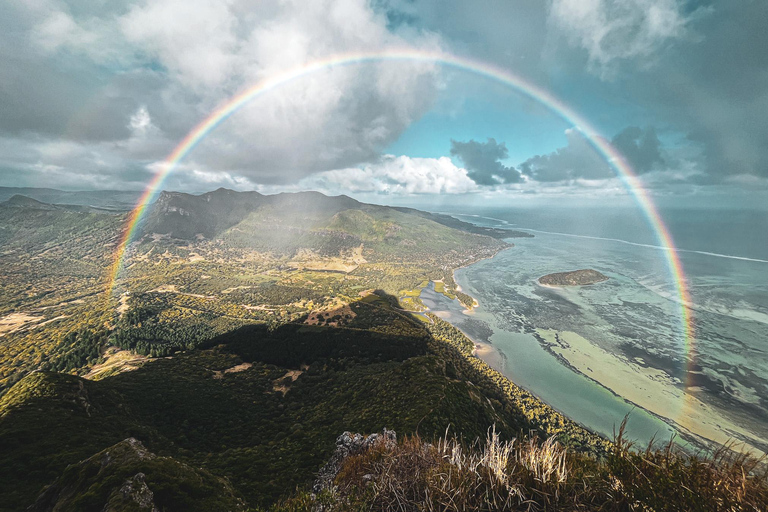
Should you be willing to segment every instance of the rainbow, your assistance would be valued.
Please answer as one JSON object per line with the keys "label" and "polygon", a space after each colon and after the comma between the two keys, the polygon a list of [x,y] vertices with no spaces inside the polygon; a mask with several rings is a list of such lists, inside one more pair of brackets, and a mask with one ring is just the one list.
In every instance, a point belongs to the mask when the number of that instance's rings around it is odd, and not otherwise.
{"label": "rainbow", "polygon": [[247,103],[286,84],[324,70],[378,62],[404,62],[434,64],[475,74],[512,88],[522,95],[546,107],[554,114],[581,132],[592,146],[611,166],[635,200],[648,221],[664,251],[666,263],[674,284],[676,297],[680,307],[681,334],[689,366],[694,358],[694,330],[693,319],[688,306],[691,302],[683,267],[671,235],[652,200],[625,157],[605,139],[597,135],[598,131],[584,118],[562,101],[544,89],[507,70],[486,63],[444,53],[435,53],[404,49],[335,55],[290,69],[265,79],[229,99],[193,128],[163,162],[143,193],[134,209],[130,214],[116,250],[109,278],[108,296],[111,297],[123,264],[127,248],[134,236],[138,226],[148,207],[161,189],[164,181],[177,167],[179,163],[209,134]]}

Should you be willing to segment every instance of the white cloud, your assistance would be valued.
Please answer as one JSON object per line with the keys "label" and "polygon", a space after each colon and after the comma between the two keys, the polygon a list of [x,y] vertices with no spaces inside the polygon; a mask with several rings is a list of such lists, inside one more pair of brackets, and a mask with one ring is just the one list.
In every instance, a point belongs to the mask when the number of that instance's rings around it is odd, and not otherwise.
{"label": "white cloud", "polygon": [[23,11],[22,18],[26,18],[32,25],[26,35],[30,46],[45,55],[55,56],[59,53],[84,56],[93,63],[126,65],[131,59],[130,55],[123,54],[124,44],[120,37],[115,37],[120,33],[115,17],[100,18],[88,15],[74,16],[65,2],[58,0],[38,0],[34,1],[19,2]]}
{"label": "white cloud", "polygon": [[[332,55],[406,46],[428,50],[439,47],[436,37],[422,34],[408,41],[387,31],[385,19],[377,15],[364,0],[275,1],[233,0],[218,2],[158,0],[132,8],[120,22],[128,40],[146,50],[166,68],[172,80],[167,90],[191,91],[197,95],[200,119],[232,95],[268,77]],[[294,181],[313,172],[354,165],[373,159],[409,125],[429,108],[435,95],[435,67],[422,64],[371,64],[326,70],[295,80],[258,98],[230,118],[202,143],[191,157],[202,168],[237,172],[263,183]]]}
{"label": "white cloud", "polygon": [[[112,144],[80,142],[94,153],[111,152],[101,160],[123,159],[133,165],[163,158],[187,132],[229,98],[268,77],[334,55],[408,47],[417,50],[439,50],[442,44],[436,35],[422,31],[401,35],[388,31],[386,16],[376,13],[367,0],[221,0],[134,0],[126,6],[105,5],[87,12],[69,7],[61,0],[37,0],[25,9],[30,25],[28,38],[44,58],[72,62],[75,55],[104,72],[106,63],[120,70],[109,82],[102,79],[104,98],[91,97],[68,128],[84,126]],[[261,184],[295,182],[315,172],[356,166],[377,159],[383,150],[430,108],[438,87],[437,67],[430,64],[381,62],[328,69],[297,79],[254,100],[217,128],[187,157],[192,167],[207,172],[231,173]],[[110,121],[110,132],[94,128]]]}
{"label": "white cloud", "polygon": [[678,0],[552,0],[548,22],[573,45],[582,48],[588,52],[590,63],[603,73],[609,72],[611,63],[617,60],[650,57],[670,40],[682,37],[686,30],[686,19],[682,12],[682,2]]}
{"label": "white cloud", "polygon": [[145,135],[148,130],[152,128],[152,122],[151,117],[146,107],[142,106],[130,117],[129,125],[135,136],[136,135]]}
{"label": "white cloud", "polygon": [[306,178],[298,184],[297,188],[312,188],[334,193],[370,193],[404,195],[423,194],[459,194],[477,191],[479,188],[475,182],[468,177],[466,169],[456,167],[449,157],[433,158],[413,158],[406,156],[385,155],[379,162],[365,165],[360,168],[350,168],[328,171]]}
{"label": "white cloud", "polygon": [[238,58],[237,18],[231,9],[232,1],[213,2],[205,0],[160,0],[132,6],[126,15],[120,18],[120,26],[127,40],[163,64],[176,78],[188,87],[214,87],[227,82],[237,70]]}

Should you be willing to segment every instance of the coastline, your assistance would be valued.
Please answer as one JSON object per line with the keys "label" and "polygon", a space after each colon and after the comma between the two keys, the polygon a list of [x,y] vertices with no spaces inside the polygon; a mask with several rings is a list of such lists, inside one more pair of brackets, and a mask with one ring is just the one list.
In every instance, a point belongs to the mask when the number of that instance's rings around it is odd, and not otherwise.
{"label": "coastline", "polygon": [[766,453],[760,446],[765,444],[752,433],[734,423],[691,393],[681,389],[678,383],[663,371],[644,367],[608,352],[576,333],[546,329],[536,329],[538,335],[543,339],[546,349],[563,364],[612,392],[624,400],[657,417],[681,431],[705,443],[712,442],[722,445],[736,441],[735,448],[744,448],[760,456]]}
{"label": "coastline", "polygon": [[462,331],[468,338],[474,342],[475,346],[472,355],[473,355],[481,359],[492,368],[502,374],[505,374],[504,370],[506,366],[507,356],[490,343],[479,342],[471,338],[466,332]]}
{"label": "coastline", "polygon": [[[482,261],[489,260],[493,260],[498,255],[505,251],[509,250],[515,247],[516,244],[504,241],[509,246],[502,248],[489,257],[485,258],[480,258],[460,266],[453,269],[451,275],[454,283],[456,287],[456,291],[463,292],[463,288],[456,278],[456,272]],[[465,314],[471,314],[475,308],[481,307],[477,297],[470,296],[473,300],[473,305],[470,309],[465,306]]]}
{"label": "coastline", "polygon": [[[744,449],[758,456],[766,454],[765,442],[753,433],[737,425],[690,392],[680,389],[679,383],[662,371],[644,367],[610,353],[575,333],[554,330],[536,329],[536,336],[542,348],[556,358],[559,364],[595,383],[625,402],[657,418],[679,432],[682,438],[699,447],[730,444],[735,450]],[[462,331],[475,345],[474,355],[481,359],[492,368],[511,380],[505,369],[508,356],[492,344],[474,339]],[[474,311],[464,307],[463,315],[472,315]],[[460,287],[456,273],[459,268],[453,271],[454,282]],[[536,282],[537,286],[558,288]],[[582,425],[587,430],[596,433],[592,428]]]}
{"label": "coastline", "polygon": [[[475,339],[466,332],[455,325],[451,324],[474,343],[473,355],[481,359],[492,368],[501,374],[505,375],[507,356],[491,343]],[[488,258],[480,259],[463,265],[452,270],[452,277],[456,287],[456,291],[463,293],[463,289],[456,277],[456,272],[462,269],[484,260],[491,260],[503,251],[510,250],[516,246],[512,243],[506,242],[509,246],[501,249]],[[477,298],[470,295],[473,301],[473,305],[470,308],[463,304],[464,308],[463,314],[469,316],[473,315],[475,309],[479,308],[480,304]]]}
{"label": "coastline", "polygon": [[[426,314],[432,319],[427,325],[438,343],[436,349],[447,358],[469,373],[469,381],[491,393],[508,406],[516,421],[523,421],[521,428],[538,432],[547,437],[554,437],[564,444],[572,447],[581,452],[590,453],[598,457],[607,453],[612,445],[608,437],[567,416],[527,390],[519,386],[503,373],[486,360],[486,356],[497,357],[496,363],[503,363],[507,357],[490,343],[475,342],[464,332],[437,314],[446,312],[430,310]],[[471,344],[471,350],[466,344]]]}

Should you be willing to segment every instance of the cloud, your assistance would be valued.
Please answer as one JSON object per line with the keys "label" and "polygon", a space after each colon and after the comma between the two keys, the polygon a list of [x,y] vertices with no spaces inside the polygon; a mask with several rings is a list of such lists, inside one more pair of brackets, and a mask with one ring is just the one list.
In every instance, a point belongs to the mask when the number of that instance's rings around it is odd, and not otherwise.
{"label": "cloud", "polygon": [[549,23],[557,31],[557,36],[562,36],[573,46],[586,50],[590,64],[603,74],[615,61],[651,57],[661,49],[671,40],[678,39],[685,35],[687,21],[683,11],[683,3],[679,0],[553,0],[550,6]]}
{"label": "cloud", "polygon": [[551,153],[543,155],[538,155],[528,159],[520,165],[521,173],[539,182],[555,182],[580,179],[595,180],[611,178],[614,174],[610,167],[600,155],[593,149],[580,131],[575,129],[566,130],[567,145],[558,149]]}
{"label": "cloud", "polygon": [[612,141],[613,146],[621,152],[627,159],[633,167],[634,171],[638,173],[647,172],[664,163],[664,159],[661,152],[661,144],[653,127],[643,129],[633,126],[625,129],[614,137]]}
{"label": "cloud", "polygon": [[505,143],[497,143],[495,139],[490,138],[484,143],[473,140],[466,142],[451,140],[451,155],[459,158],[465,164],[469,177],[479,185],[486,185],[490,186],[507,183],[515,183],[520,181],[520,173],[513,167],[504,166],[500,161],[508,157],[508,152]]}
{"label": "cloud", "polygon": [[299,182],[297,189],[309,188],[332,193],[371,193],[401,195],[426,194],[462,194],[478,190],[477,184],[469,177],[466,169],[456,167],[449,157],[433,158],[413,158],[406,156],[385,155],[375,163],[367,164],[359,168],[349,168],[318,173]]}
{"label": "cloud", "polygon": [[768,116],[764,115],[768,108],[768,38],[764,20],[768,19],[768,2],[733,2],[719,1],[712,3],[710,16],[702,17],[695,27],[702,36],[699,41],[674,48],[659,65],[658,73],[629,83],[630,90],[658,116],[666,116],[681,130],[687,133],[689,142],[699,147],[702,153],[701,167],[714,183],[741,174],[768,177]]}
{"label": "cloud", "polygon": [[[218,2],[162,0],[134,6],[120,23],[129,41],[147,51],[151,57],[167,69],[171,88],[191,91],[198,96],[200,118],[228,97],[264,79],[330,55],[407,46],[423,50],[440,48],[438,39],[425,32],[407,39],[388,32],[385,17],[377,15],[364,0],[262,2],[253,0]],[[256,99],[221,125],[191,156],[199,167],[237,172],[259,183],[286,183],[323,170],[352,166],[374,159],[411,124],[429,109],[436,94],[436,68],[429,64],[378,63],[325,70],[291,82]]]}
{"label": "cloud", "polygon": [[237,50],[241,42],[235,32],[238,23],[237,14],[233,8],[233,2],[212,2],[204,0],[161,0],[131,5],[126,14],[119,19],[119,25],[128,43],[142,50],[168,70],[172,78],[191,88],[220,86],[235,78],[239,71],[237,66],[244,63]]}
{"label": "cloud", "polygon": [[[566,129],[567,146],[556,149],[553,153],[531,157],[520,165],[521,173],[538,182],[555,182],[570,181],[585,186],[597,186],[586,182],[593,180],[603,180],[615,177],[615,173],[606,161],[591,145],[582,132],[576,129]],[[667,160],[663,155],[664,151],[653,127],[643,128],[632,126],[624,129],[613,138],[611,143],[628,161],[636,173],[640,174],[652,171],[663,171],[653,179],[664,181],[666,175],[670,181],[680,180],[681,173],[671,173],[665,166]],[[686,170],[685,176],[695,175],[696,171]]]}
{"label": "cloud", "polygon": [[[665,148],[646,130],[629,129],[612,140],[652,185],[662,188],[666,180],[703,186],[742,186],[768,177],[768,75],[768,35],[763,22],[768,16],[768,2],[656,0],[492,0],[476,3],[453,0],[224,0],[123,0],[116,2],[77,2],[73,0],[0,1],[0,173],[7,184],[140,188],[153,163],[163,159],[191,129],[228,98],[265,78],[330,54],[407,47],[422,50],[443,49],[507,69],[546,88],[600,126],[658,126],[664,133]],[[215,130],[187,157],[178,186],[206,186],[218,172],[226,183],[293,184],[323,171],[376,166],[382,153],[430,108],[443,86],[441,101],[459,103],[467,98],[454,95],[460,80],[475,81],[474,77],[424,64],[378,63],[323,71],[296,81],[251,102]],[[522,179],[503,159],[479,153],[480,161],[455,160],[479,186],[503,191],[536,179],[553,186],[606,177],[610,172],[575,135],[562,149],[529,159]],[[503,94],[488,88],[490,101],[506,101]],[[452,136],[467,139],[477,135],[462,129]]]}
{"label": "cloud", "polygon": [[[40,0],[0,5],[0,89],[3,113],[0,117],[0,138],[29,145],[30,154],[38,155],[44,143],[65,140],[80,146],[84,155],[73,175],[99,168],[98,162],[113,162],[117,168],[145,167],[163,158],[196,125],[230,97],[268,77],[335,54],[407,47],[417,50],[439,50],[443,45],[435,34],[423,30],[400,36],[387,30],[387,17],[374,11],[366,0],[271,1],[133,0],[126,4],[100,3],[84,6],[60,0]],[[233,115],[204,140],[188,158],[191,167],[203,173],[219,172],[246,177],[254,183],[290,183],[316,172],[353,166],[379,158],[381,151],[430,108],[437,93],[437,67],[427,64],[376,63],[326,70],[301,78],[263,95]],[[35,165],[35,161],[18,161],[20,153],[5,159],[16,161],[19,170]]]}

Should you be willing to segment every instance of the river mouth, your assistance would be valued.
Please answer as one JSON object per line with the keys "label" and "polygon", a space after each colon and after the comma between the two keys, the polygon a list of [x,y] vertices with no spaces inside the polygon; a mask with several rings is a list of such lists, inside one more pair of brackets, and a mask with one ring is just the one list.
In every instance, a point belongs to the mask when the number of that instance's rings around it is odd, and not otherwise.
{"label": "river mouth", "polygon": [[[676,432],[666,423],[618,397],[603,387],[566,367],[542,347],[533,332],[511,331],[500,327],[495,316],[483,307],[486,300],[478,299],[481,305],[468,314],[457,300],[452,300],[434,291],[432,283],[422,293],[420,298],[430,311],[463,331],[476,345],[493,347],[476,354],[516,384],[532,393],[546,403],[588,429],[611,439],[625,416],[629,414],[627,429],[629,437],[645,444],[653,439],[668,439]],[[460,278],[457,271],[458,282],[466,292],[475,297],[479,296],[469,280]]]}

